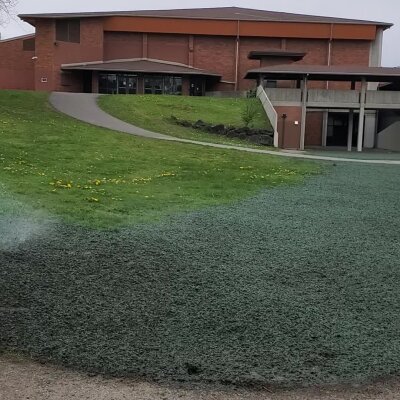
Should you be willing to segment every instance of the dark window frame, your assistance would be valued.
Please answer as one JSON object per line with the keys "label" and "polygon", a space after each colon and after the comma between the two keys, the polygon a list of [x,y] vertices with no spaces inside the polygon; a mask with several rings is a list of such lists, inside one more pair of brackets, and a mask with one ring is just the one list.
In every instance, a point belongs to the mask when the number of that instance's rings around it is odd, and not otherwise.
{"label": "dark window frame", "polygon": [[183,95],[183,77],[176,75],[167,75],[145,75],[143,79],[144,87],[144,94],[165,95]]}
{"label": "dark window frame", "polygon": [[24,40],[23,41],[23,51],[35,51],[35,38],[29,38]]}
{"label": "dark window frame", "polygon": [[[137,94],[138,82],[138,76],[134,74],[129,73],[125,73],[101,72],[98,76],[99,87],[98,89],[100,94]],[[125,80],[124,84],[120,83]],[[120,88],[124,88],[123,92]]]}
{"label": "dark window frame", "polygon": [[56,29],[55,27],[56,35],[56,41],[74,43],[80,43],[81,19],[60,19],[56,20]]}

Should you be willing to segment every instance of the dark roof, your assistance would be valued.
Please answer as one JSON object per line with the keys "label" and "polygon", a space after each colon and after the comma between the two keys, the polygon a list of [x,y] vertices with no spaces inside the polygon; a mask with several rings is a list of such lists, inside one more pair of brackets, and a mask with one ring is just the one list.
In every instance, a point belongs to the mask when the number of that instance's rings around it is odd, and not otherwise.
{"label": "dark roof", "polygon": [[142,59],[113,60],[101,62],[91,62],[71,64],[64,64],[60,67],[64,70],[89,70],[93,71],[128,72],[155,73],[166,74],[191,75],[201,75],[221,78],[221,74],[192,67],[182,64],[158,60],[140,58]]}
{"label": "dark roof", "polygon": [[120,16],[131,16],[169,18],[202,19],[227,20],[278,22],[296,22],[319,23],[329,23],[378,25],[386,27],[392,26],[393,24],[382,22],[329,17],[298,14],[251,9],[235,7],[222,7],[220,8],[173,9],[164,10],[117,11],[101,12],[63,13],[33,14],[22,14],[18,16],[22,19],[39,18],[72,18],[95,17]]}
{"label": "dark roof", "polygon": [[274,50],[258,51],[251,51],[248,56],[249,59],[253,59],[257,60],[265,58],[289,58],[295,61],[299,61],[305,57],[306,53],[302,52],[293,52],[282,50],[276,49],[272,49]]}
{"label": "dark roof", "polygon": [[261,75],[266,77],[270,77],[275,79],[290,80],[295,80],[306,76],[311,80],[318,80],[323,81],[327,80],[348,81],[354,80],[358,81],[364,78],[371,82],[388,82],[400,80],[400,68],[375,67],[355,66],[353,65],[341,66],[308,65],[300,64],[290,64],[260,68],[249,70],[245,78],[250,79],[255,79]]}

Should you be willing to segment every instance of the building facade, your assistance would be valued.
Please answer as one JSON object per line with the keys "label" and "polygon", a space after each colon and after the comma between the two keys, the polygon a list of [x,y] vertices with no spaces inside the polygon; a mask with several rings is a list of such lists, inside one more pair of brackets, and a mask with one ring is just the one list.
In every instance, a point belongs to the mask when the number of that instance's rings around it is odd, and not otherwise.
{"label": "building facade", "polygon": [[[203,95],[208,92],[238,92],[256,88],[257,80],[252,78],[248,79],[248,71],[263,67],[294,63],[299,65],[380,67],[381,63],[383,32],[392,25],[386,23],[273,12],[232,7],[223,8],[149,11],[60,14],[43,14],[23,15],[19,17],[35,27],[35,35],[0,41],[0,88],[49,91],[93,92],[123,94],[164,94]],[[338,128],[343,118],[333,111],[326,122],[326,113],[315,111],[306,118],[306,145],[321,145],[324,135],[323,130]],[[350,82],[310,82],[310,88],[346,89],[350,87]],[[300,83],[296,81],[270,79],[264,82],[265,87],[277,87],[296,88]],[[332,145],[341,143],[333,140]]]}

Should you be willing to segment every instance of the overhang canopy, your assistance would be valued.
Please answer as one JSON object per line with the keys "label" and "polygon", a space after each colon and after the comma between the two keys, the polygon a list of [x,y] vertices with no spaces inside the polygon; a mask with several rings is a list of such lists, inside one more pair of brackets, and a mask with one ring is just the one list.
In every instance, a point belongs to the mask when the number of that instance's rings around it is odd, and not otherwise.
{"label": "overhang canopy", "polygon": [[375,67],[355,66],[334,66],[294,64],[265,67],[249,70],[244,78],[249,79],[257,79],[261,77],[266,79],[281,80],[299,80],[306,77],[310,80],[317,81],[361,81],[364,79],[369,82],[391,82],[400,81],[400,68]]}
{"label": "overhang canopy", "polygon": [[272,50],[258,51],[251,51],[248,56],[249,59],[255,60],[259,60],[269,58],[286,58],[290,60],[297,61],[301,60],[305,57],[306,53],[302,52],[292,52],[283,50],[275,49],[270,49]]}
{"label": "overhang canopy", "polygon": [[62,70],[100,71],[111,72],[124,72],[139,73],[160,74],[183,75],[195,75],[212,77],[217,78],[221,78],[221,74],[192,67],[182,64],[159,60],[139,58],[141,59],[135,59],[113,60],[108,61],[92,62],[69,64],[63,64],[61,67]]}

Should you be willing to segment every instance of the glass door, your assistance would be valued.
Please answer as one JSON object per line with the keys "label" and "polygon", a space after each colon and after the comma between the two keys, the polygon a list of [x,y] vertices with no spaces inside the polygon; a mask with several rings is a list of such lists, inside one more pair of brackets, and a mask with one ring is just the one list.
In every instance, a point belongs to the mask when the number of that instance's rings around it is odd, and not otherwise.
{"label": "glass door", "polygon": [[108,94],[137,94],[137,77],[133,75],[121,74],[99,74],[99,93]]}
{"label": "glass door", "polygon": [[118,94],[126,94],[127,92],[127,76],[125,75],[118,75]]}
{"label": "glass door", "polygon": [[147,94],[163,94],[163,86],[164,82],[163,81],[163,77],[154,76],[146,76],[144,80],[144,93]]}
{"label": "glass door", "polygon": [[128,94],[136,94],[137,92],[137,77],[133,76],[128,76],[127,79],[127,86]]}
{"label": "glass door", "polygon": [[203,96],[205,92],[205,83],[204,79],[196,77],[193,77],[190,82],[190,96]]}

